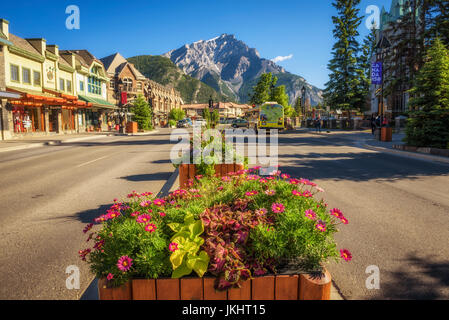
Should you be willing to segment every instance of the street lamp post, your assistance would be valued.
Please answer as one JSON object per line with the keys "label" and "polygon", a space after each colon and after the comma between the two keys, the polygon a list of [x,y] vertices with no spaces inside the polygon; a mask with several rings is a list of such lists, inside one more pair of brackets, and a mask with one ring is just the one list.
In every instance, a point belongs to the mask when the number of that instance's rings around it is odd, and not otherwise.
{"label": "street lamp post", "polygon": [[303,112],[303,118],[305,122],[305,126],[306,124],[306,116],[305,103],[306,93],[306,89],[304,85],[301,90],[301,104]]}

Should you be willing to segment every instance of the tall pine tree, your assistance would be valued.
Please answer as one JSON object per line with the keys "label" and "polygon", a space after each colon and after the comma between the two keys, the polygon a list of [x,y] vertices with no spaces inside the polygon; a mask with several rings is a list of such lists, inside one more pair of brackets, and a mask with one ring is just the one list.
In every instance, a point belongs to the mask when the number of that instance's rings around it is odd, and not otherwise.
{"label": "tall pine tree", "polygon": [[426,147],[445,148],[449,147],[449,51],[438,37],[429,49],[425,59],[425,63],[417,75],[413,87],[410,92],[413,97],[410,101],[411,110],[406,130],[406,143],[413,146]]}
{"label": "tall pine tree", "polygon": [[363,18],[359,16],[359,10],[356,6],[360,4],[360,0],[335,0],[332,4],[337,10],[338,15],[332,17],[335,28],[333,31],[334,38],[337,40],[332,49],[333,58],[329,62],[328,67],[331,72],[329,76],[330,80],[325,84],[324,97],[333,109],[341,109],[348,111],[348,117],[350,117],[350,110],[360,108],[360,102],[361,98],[360,93],[360,67],[358,64],[357,56],[360,49],[357,37],[359,34],[357,30]]}
{"label": "tall pine tree", "polygon": [[357,94],[356,99],[358,98],[355,103],[356,109],[363,111],[370,109],[370,97],[371,75],[371,56],[375,53],[376,41],[376,27],[377,26],[373,25],[371,30],[364,40],[358,60],[358,72],[360,81]]}

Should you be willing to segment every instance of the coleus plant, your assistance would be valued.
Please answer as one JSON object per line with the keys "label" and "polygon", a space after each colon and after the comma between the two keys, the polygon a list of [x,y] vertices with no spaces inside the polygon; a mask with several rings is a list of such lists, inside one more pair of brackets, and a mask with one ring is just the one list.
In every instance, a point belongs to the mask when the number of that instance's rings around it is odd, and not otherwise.
{"label": "coleus plant", "polygon": [[209,262],[209,255],[204,251],[199,251],[205,240],[200,236],[204,231],[204,227],[201,220],[195,220],[193,215],[189,213],[185,217],[184,224],[176,223],[167,224],[175,233],[171,240],[172,253],[170,258],[173,268],[172,278],[179,278],[191,274],[194,270],[200,278],[202,277],[207,270]]}
{"label": "coleus plant", "polygon": [[225,290],[232,287],[240,287],[242,282],[251,277],[251,270],[254,267],[247,261],[255,261],[248,257],[245,246],[250,230],[260,224],[266,223],[265,218],[259,215],[254,215],[253,212],[247,209],[247,201],[239,199],[234,202],[233,206],[223,205],[216,205],[205,210],[200,216],[205,228],[205,242],[203,246],[211,259],[209,270],[213,275],[217,276],[215,288],[219,290]]}

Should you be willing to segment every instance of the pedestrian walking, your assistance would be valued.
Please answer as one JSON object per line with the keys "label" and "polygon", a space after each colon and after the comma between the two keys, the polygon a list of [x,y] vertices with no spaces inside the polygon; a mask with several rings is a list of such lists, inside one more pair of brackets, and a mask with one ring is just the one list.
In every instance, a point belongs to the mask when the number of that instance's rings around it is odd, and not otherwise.
{"label": "pedestrian walking", "polygon": [[372,131],[372,135],[376,134],[375,133],[376,125],[375,120],[376,122],[376,117],[375,119],[374,114],[372,114],[370,121],[370,123]]}

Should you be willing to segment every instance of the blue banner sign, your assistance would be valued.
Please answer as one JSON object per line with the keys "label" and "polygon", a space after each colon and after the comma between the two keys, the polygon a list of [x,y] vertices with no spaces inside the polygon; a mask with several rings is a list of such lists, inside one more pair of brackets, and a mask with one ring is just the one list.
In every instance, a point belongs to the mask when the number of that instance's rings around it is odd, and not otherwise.
{"label": "blue banner sign", "polygon": [[381,85],[382,83],[382,62],[374,62],[373,64],[372,62],[371,75],[371,83],[377,85]]}

